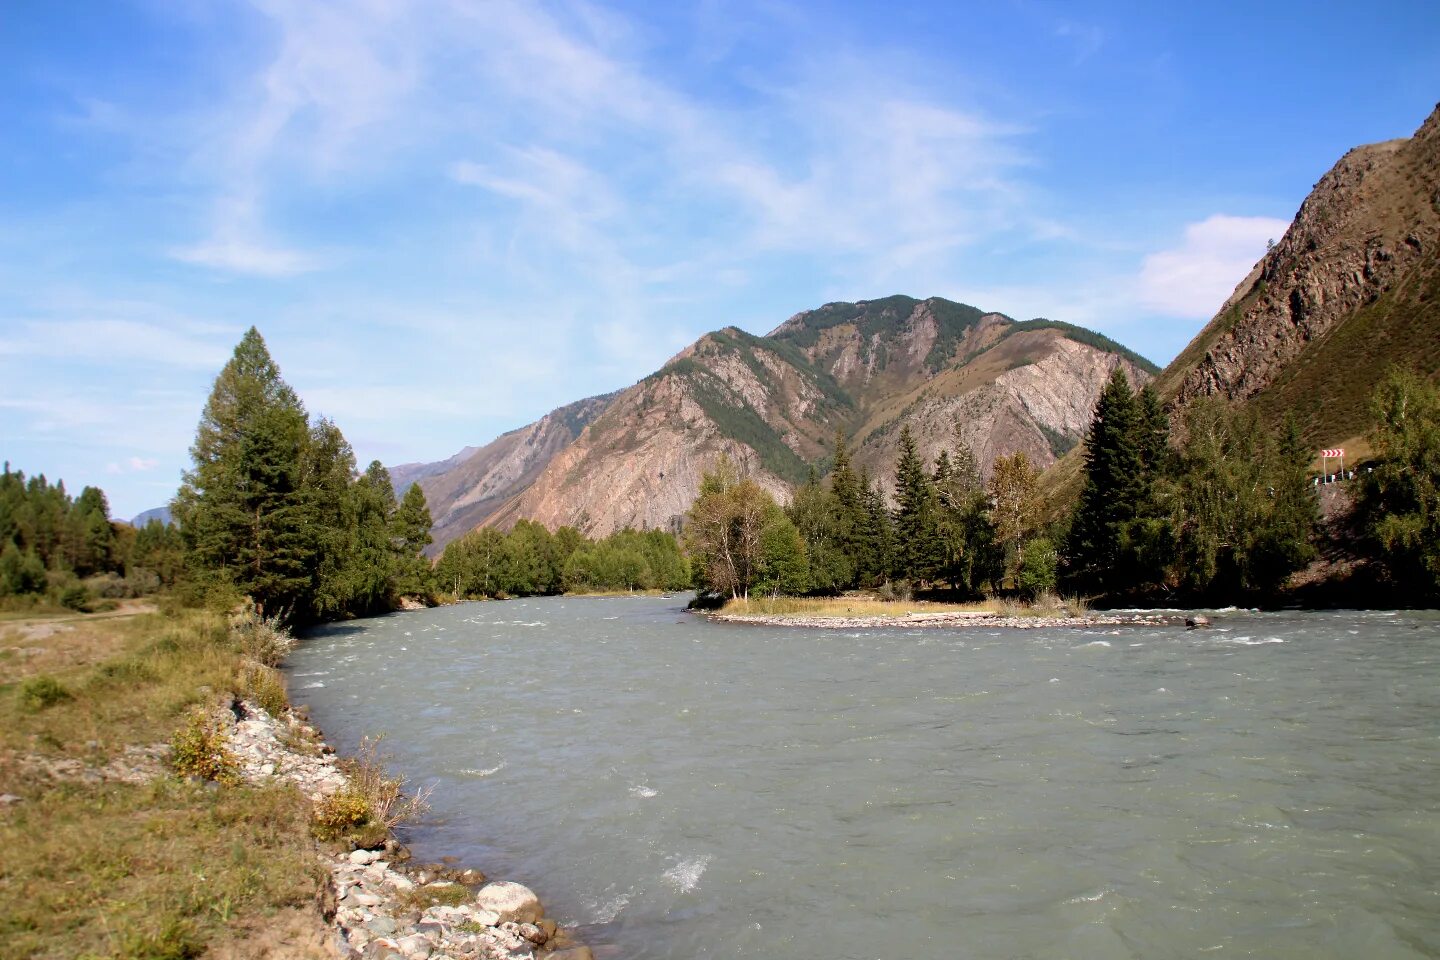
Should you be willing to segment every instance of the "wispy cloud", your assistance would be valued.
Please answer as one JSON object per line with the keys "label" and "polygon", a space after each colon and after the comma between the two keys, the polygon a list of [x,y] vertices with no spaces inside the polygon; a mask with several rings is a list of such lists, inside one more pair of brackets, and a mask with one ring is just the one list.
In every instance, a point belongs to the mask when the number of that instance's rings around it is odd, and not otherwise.
{"label": "wispy cloud", "polygon": [[1290,226],[1287,221],[1265,217],[1245,217],[1216,214],[1185,227],[1183,240],[1178,246],[1151,254],[1145,258],[1136,284],[1136,297],[1140,305],[1173,317],[1200,319],[1211,317],[1264,253],[1267,240],[1278,240]]}
{"label": "wispy cloud", "polygon": [[113,475],[118,475],[126,473],[137,473],[153,471],[160,465],[160,460],[156,458],[146,458],[133,456],[122,462],[113,461],[108,463],[105,468],[106,473]]}

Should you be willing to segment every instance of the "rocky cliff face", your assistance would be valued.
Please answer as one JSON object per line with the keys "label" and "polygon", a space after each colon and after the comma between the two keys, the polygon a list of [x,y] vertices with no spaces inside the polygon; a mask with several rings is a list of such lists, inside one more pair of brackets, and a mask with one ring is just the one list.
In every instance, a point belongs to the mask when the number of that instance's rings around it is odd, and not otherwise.
{"label": "rocky cliff face", "polygon": [[438,554],[445,544],[480,525],[510,499],[526,489],[560,452],[566,449],[594,419],[602,413],[616,396],[612,394],[587,399],[559,408],[532,424],[504,434],[482,447],[468,447],[447,460],[432,464],[403,464],[389,471],[399,496],[414,482],[424,490],[434,520],[432,554]]}
{"label": "rocky cliff face", "polygon": [[1436,109],[1412,138],[1353,148],[1318,182],[1283,238],[1269,251],[1212,320],[1161,376],[1158,387],[1181,411],[1198,397],[1213,395],[1250,402],[1269,415],[1294,412],[1314,442],[1335,445],[1363,431],[1368,424],[1364,400],[1390,363],[1406,364],[1432,375],[1440,368],[1440,136],[1440,108]]}
{"label": "rocky cliff face", "polygon": [[676,528],[698,491],[701,478],[723,452],[783,501],[813,463],[827,457],[837,430],[847,435],[859,463],[885,484],[893,475],[902,423],[910,426],[925,457],[967,442],[986,473],[996,458],[1021,450],[1045,467],[1082,437],[1101,387],[1117,365],[1136,383],[1148,382],[1155,368],[1142,358],[1089,331],[1041,320],[1018,323],[1003,315],[935,298],[890,297],[883,300],[833,304],[792,317],[764,338],[731,328],[706,335],[651,376],[617,395],[593,401],[568,423],[585,425],[573,433],[556,427],[557,412],[437,470],[421,465],[396,469],[397,479],[418,476],[437,519],[437,547],[478,524],[507,527],[524,517],[555,527],[568,524],[598,536],[626,526]]}

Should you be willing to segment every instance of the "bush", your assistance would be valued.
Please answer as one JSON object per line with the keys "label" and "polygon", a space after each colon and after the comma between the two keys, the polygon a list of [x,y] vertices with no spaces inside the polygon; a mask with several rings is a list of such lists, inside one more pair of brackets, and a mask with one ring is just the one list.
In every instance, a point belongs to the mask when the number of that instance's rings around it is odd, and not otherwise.
{"label": "bush", "polygon": [[1028,597],[1034,599],[1044,595],[1053,594],[1056,584],[1058,557],[1055,547],[1048,539],[1041,537],[1030,541],[1022,548],[1017,576],[1017,586]]}
{"label": "bush", "polygon": [[52,676],[40,675],[28,679],[22,684],[20,693],[25,709],[31,712],[37,712],[64,701],[72,699],[70,692]]}
{"label": "bush", "polygon": [[90,595],[83,585],[77,583],[63,587],[58,592],[57,601],[62,607],[78,612],[86,612],[90,599]]}
{"label": "bush", "polygon": [[186,725],[172,736],[170,764],[177,774],[232,785],[240,782],[237,760],[226,746],[226,735],[217,722],[202,711],[196,710],[191,713]]}
{"label": "bush", "polygon": [[374,818],[370,805],[365,796],[353,789],[344,789],[324,798],[316,807],[314,819],[314,832],[321,840],[337,840],[372,823]]}
{"label": "bush", "polygon": [[278,667],[295,645],[295,639],[282,625],[278,619],[273,617],[267,618],[260,615],[252,608],[248,608],[232,621],[232,629],[239,642],[242,654],[248,658],[267,667]]}
{"label": "bush", "polygon": [[351,789],[364,798],[374,820],[388,829],[422,815],[428,808],[428,788],[409,798],[403,796],[404,778],[388,776],[385,772],[379,750],[380,738],[367,738],[362,740],[356,755],[342,762],[342,766],[351,782]]}
{"label": "bush", "polygon": [[282,717],[288,708],[288,697],[283,677],[278,670],[266,666],[255,665],[246,667],[241,678],[242,695],[262,708],[274,717]]}

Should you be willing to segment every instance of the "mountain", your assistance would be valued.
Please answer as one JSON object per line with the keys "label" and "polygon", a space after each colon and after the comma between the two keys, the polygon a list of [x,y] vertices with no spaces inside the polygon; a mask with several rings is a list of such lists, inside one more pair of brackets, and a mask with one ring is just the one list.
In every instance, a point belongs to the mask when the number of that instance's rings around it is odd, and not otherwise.
{"label": "mountain", "polygon": [[504,503],[527,488],[558,453],[571,444],[617,395],[587,398],[559,408],[531,424],[501,435],[483,447],[467,447],[447,460],[429,464],[409,463],[389,469],[398,497],[416,482],[422,487],[434,521],[431,553],[437,554],[448,543],[485,522]]}
{"label": "mountain", "polygon": [[152,520],[157,520],[166,525],[173,525],[174,522],[169,505],[149,509],[137,515],[130,521],[130,525],[137,529],[143,528]]}
{"label": "mountain", "polygon": [[[1158,376],[1153,385],[1177,420],[1197,398],[1216,394],[1254,407],[1274,428],[1288,413],[1295,416],[1307,440],[1317,448],[1344,447],[1354,458],[1367,452],[1363,436],[1372,424],[1367,403],[1375,386],[1390,365],[1406,366],[1433,379],[1440,375],[1440,109],[1438,105],[1413,137],[1358,147],[1347,152],[1315,185],[1282,238],[1260,260],[1191,343]],[[1065,512],[1079,495],[1083,463],[1077,450],[1048,471],[1041,483],[1053,515]]]}
{"label": "mountain", "polygon": [[409,464],[391,471],[398,485],[420,482],[436,516],[435,549],[477,525],[509,526],[525,517],[553,527],[569,524],[598,536],[626,526],[675,528],[697,493],[701,476],[723,452],[781,499],[829,454],[837,430],[850,441],[857,462],[886,484],[893,474],[902,422],[910,426],[922,454],[930,458],[955,443],[957,427],[986,472],[996,458],[1022,449],[1042,468],[1073,446],[1084,432],[1100,389],[1118,364],[1137,382],[1147,382],[1157,369],[1142,357],[1091,331],[1042,319],[1023,322],[939,298],[892,297],[855,303],[834,303],[795,315],[762,338],[732,327],[707,334],[629,390],[562,408],[477,450],[431,465]]}
{"label": "mountain", "polygon": [[1357,147],[1346,153],[1316,185],[1283,237],[1258,263],[1206,327],[1161,375],[1156,386],[1178,411],[1202,396],[1217,394],[1252,405],[1273,422],[1293,412],[1308,438],[1320,447],[1350,444],[1370,426],[1368,402],[1372,389],[1391,364],[1405,365],[1434,378],[1440,371],[1440,110],[1438,106],[1412,138]]}

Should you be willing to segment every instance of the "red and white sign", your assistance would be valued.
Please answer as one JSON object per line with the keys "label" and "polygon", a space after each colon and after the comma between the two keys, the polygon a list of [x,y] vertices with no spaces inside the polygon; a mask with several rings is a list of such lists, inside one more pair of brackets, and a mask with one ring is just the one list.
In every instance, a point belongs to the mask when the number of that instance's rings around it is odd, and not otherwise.
{"label": "red and white sign", "polygon": [[1344,448],[1323,449],[1320,455],[1325,458],[1340,458],[1344,456]]}

